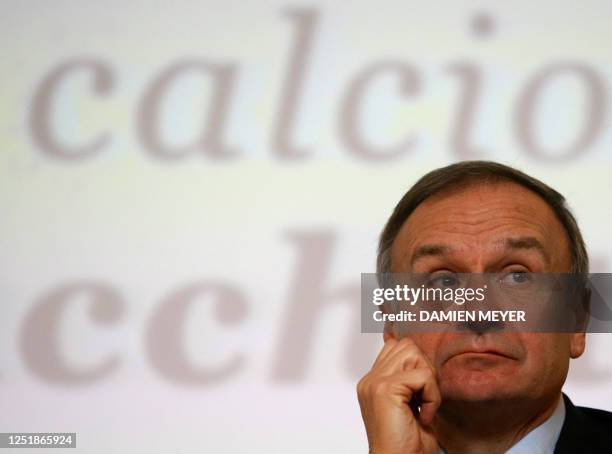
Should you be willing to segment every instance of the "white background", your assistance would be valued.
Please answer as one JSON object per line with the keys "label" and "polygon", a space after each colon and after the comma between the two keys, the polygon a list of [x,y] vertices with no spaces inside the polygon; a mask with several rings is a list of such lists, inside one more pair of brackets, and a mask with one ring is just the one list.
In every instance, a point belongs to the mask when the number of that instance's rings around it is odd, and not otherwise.
{"label": "white background", "polygon": [[[610,6],[605,2],[419,2],[173,2],[2,2],[0,38],[3,45],[0,85],[0,431],[77,431],[78,452],[131,452],[366,452],[366,442],[354,389],[382,343],[379,335],[360,335],[351,315],[357,302],[328,296],[342,287],[358,285],[360,272],[373,272],[377,237],[397,200],[418,177],[433,168],[468,157],[497,160],[520,168],[563,192],[579,220],[592,258],[592,272],[612,271],[610,185],[612,133],[607,112],[610,106]],[[156,79],[175,64],[188,60],[236,68],[221,141],[238,151],[233,158],[215,159],[209,148],[195,145],[174,159],[159,158],[141,138],[142,105]],[[217,370],[239,356],[237,368],[219,378],[205,376],[190,382],[163,373],[153,359],[164,337],[151,347],[148,335],[156,315],[186,287],[207,282],[230,286],[242,300],[237,312],[220,313],[212,295],[195,295],[178,342],[193,374]],[[206,72],[192,71],[178,77],[161,99],[156,131],[169,148],[194,143],[209,123],[215,88]],[[579,404],[612,409],[612,366],[608,363],[610,335],[591,334],[584,357],[573,362],[565,391]],[[27,323],[59,288],[93,282],[116,293],[120,310],[106,325],[91,315],[91,294],[76,294],[67,299],[51,343]],[[371,80],[359,102],[356,129],[371,152],[361,156],[343,131],[349,87],[363,72],[384,60],[400,66],[417,78],[403,93],[397,70],[386,71]],[[302,158],[292,157],[277,140],[281,106],[288,101],[285,82],[304,17],[311,21],[307,50],[286,135],[292,147],[305,151]],[[536,153],[519,137],[516,112],[531,98],[526,89],[544,70],[572,63],[586,69],[602,85],[595,92],[582,73],[555,72],[537,92],[531,123],[538,143]],[[106,91],[96,92],[91,66],[69,72],[54,86],[46,115],[35,104],[51,74],[67,62],[93,62],[103,65],[110,77]],[[38,137],[32,117],[40,114],[59,148],[80,147],[105,134],[108,140],[97,152],[57,156]],[[54,351],[67,371],[79,376],[114,357],[116,362],[106,373],[76,382],[44,374],[44,365]],[[298,309],[292,293],[308,276],[319,283],[322,298]],[[316,311],[315,323],[303,332],[290,330],[293,310]],[[411,135],[414,145],[385,160],[385,149]],[[586,126],[596,124],[594,137],[584,147],[570,148]],[[466,122],[464,147],[452,138],[462,118]],[[300,268],[309,253],[319,254],[319,262]],[[456,68],[470,68],[474,91],[468,92],[466,74]],[[34,355],[23,345],[38,345]],[[465,111],[468,96],[474,110]]]}

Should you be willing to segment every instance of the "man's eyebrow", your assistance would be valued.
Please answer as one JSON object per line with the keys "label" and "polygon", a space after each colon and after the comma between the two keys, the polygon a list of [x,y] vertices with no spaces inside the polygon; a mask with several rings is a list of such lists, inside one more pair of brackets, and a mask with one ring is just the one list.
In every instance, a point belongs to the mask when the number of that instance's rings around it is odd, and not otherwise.
{"label": "man's eyebrow", "polygon": [[449,250],[447,246],[440,244],[426,244],[417,248],[412,256],[411,261],[411,265],[418,260],[424,257],[431,256],[440,256],[448,254]]}
{"label": "man's eyebrow", "polygon": [[531,249],[539,251],[546,261],[550,263],[550,254],[543,245],[536,237],[526,237],[508,238],[502,241],[507,249]]}
{"label": "man's eyebrow", "polygon": [[[529,236],[523,237],[509,238],[499,241],[507,248],[517,250],[524,249],[528,250],[531,249],[539,252],[547,262],[550,262],[550,255],[542,243],[537,238]],[[411,265],[415,263],[418,260],[430,256],[441,256],[448,255],[451,249],[447,246],[442,244],[425,244],[417,248],[411,258]]]}

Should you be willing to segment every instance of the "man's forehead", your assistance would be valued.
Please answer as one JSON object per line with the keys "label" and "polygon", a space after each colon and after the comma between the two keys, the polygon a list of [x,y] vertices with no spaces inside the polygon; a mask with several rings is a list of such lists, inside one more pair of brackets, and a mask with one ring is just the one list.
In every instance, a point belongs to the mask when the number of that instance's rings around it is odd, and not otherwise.
{"label": "man's forehead", "polygon": [[566,243],[565,230],[548,204],[533,192],[514,183],[500,182],[493,184],[474,184],[456,191],[439,194],[426,200],[417,207],[401,228],[392,248],[393,261],[399,259],[403,262],[416,260],[426,256],[441,256],[471,252],[474,248],[494,251],[502,249],[527,250],[540,254],[549,262],[556,249]]}

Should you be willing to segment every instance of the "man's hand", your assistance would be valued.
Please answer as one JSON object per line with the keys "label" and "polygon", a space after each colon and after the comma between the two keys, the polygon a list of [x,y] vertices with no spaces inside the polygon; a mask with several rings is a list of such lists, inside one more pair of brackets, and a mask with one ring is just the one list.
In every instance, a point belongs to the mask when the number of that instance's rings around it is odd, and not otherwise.
{"label": "man's hand", "polygon": [[[441,401],[434,368],[428,359],[411,339],[406,337],[398,341],[392,338],[387,339],[370,372],[361,379],[357,386],[358,397],[369,443],[370,453],[377,454],[438,453],[438,445],[431,430],[431,425]],[[410,406],[420,406],[418,420]]]}

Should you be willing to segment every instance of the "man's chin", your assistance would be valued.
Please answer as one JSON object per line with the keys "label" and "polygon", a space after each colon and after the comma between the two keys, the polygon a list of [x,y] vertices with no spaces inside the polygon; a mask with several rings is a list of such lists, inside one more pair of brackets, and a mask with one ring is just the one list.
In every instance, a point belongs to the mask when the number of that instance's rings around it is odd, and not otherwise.
{"label": "man's chin", "polygon": [[505,400],[514,396],[516,388],[516,381],[508,377],[501,377],[495,374],[484,372],[474,372],[472,371],[449,379],[441,381],[440,386],[443,399],[470,402],[483,402]]}
{"label": "man's chin", "polygon": [[445,401],[468,402],[477,403],[498,402],[512,397],[512,393],[509,393],[508,390],[503,390],[495,388],[484,388],[478,389],[462,387],[452,387],[451,389],[442,389],[442,400]]}

